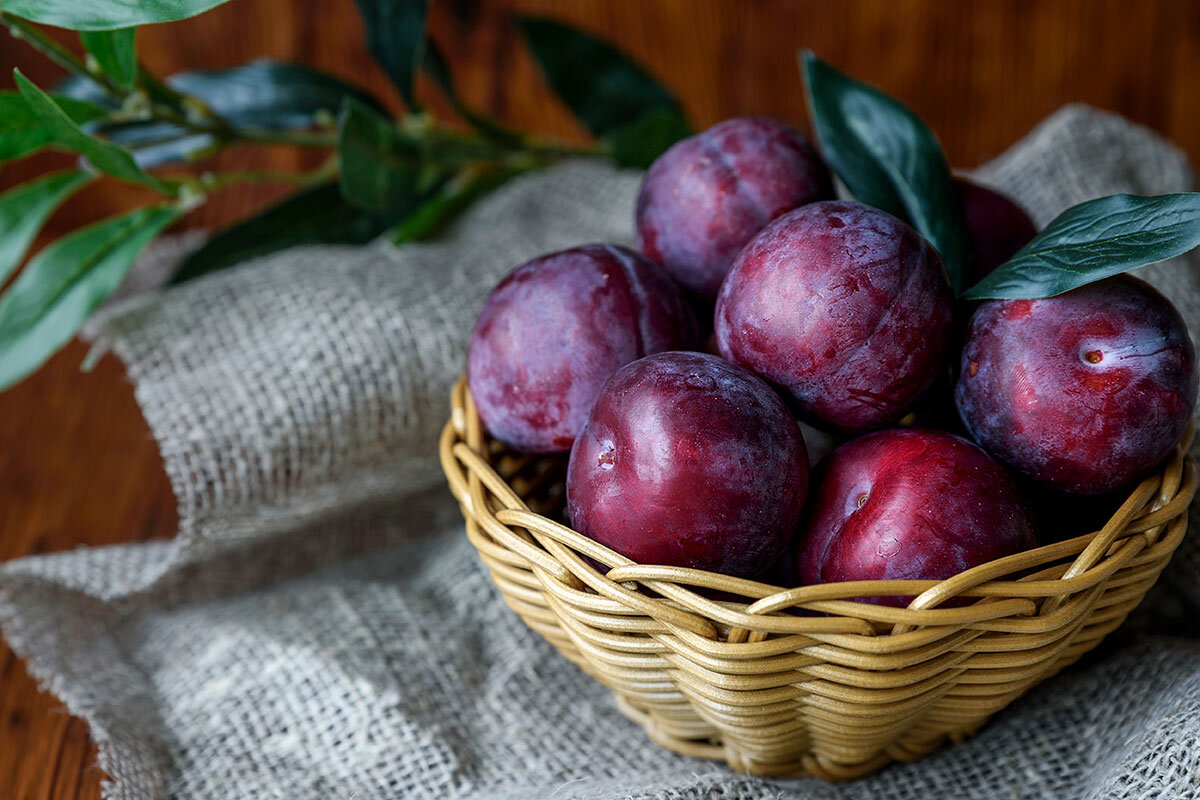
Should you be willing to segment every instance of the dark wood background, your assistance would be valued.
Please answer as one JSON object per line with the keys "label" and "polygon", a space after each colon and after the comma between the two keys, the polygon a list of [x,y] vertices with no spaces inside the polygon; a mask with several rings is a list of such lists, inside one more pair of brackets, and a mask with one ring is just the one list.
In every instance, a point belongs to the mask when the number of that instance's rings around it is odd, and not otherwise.
{"label": "dark wood background", "polygon": [[[797,48],[810,47],[837,66],[907,101],[938,132],[953,165],[967,168],[997,154],[1064,102],[1080,101],[1115,110],[1168,136],[1195,160],[1200,158],[1200,2],[1185,0],[717,0],[436,0],[430,28],[451,59],[464,98],[521,128],[576,139],[583,133],[545,87],[506,18],[515,9],[566,19],[620,44],[675,90],[698,125],[745,113],[767,114],[805,128],[805,108],[795,60]],[[175,525],[174,503],[158,454],[119,363],[108,357],[89,375],[77,371],[85,347],[75,342],[32,378],[0,396],[0,558],[171,535]],[[304,62],[360,83],[399,108],[399,98],[367,55],[353,0],[236,0],[200,18],[141,30],[138,41],[145,63],[161,75],[183,68],[228,66],[261,56]],[[22,663],[0,642],[0,795],[25,800],[99,797],[102,778],[86,728],[51,695],[38,690]],[[60,233],[140,201],[140,190],[104,180],[79,194],[51,220],[47,234]],[[183,220],[183,226],[214,227],[238,218],[276,197],[281,189],[229,190]],[[0,39],[0,85],[8,89],[13,65],[44,86],[59,73],[20,41]],[[210,168],[313,166],[315,154],[278,149],[242,149],[222,155]],[[61,157],[42,155],[0,168],[0,190],[57,164]],[[74,34],[61,32],[61,40],[75,46]]]}

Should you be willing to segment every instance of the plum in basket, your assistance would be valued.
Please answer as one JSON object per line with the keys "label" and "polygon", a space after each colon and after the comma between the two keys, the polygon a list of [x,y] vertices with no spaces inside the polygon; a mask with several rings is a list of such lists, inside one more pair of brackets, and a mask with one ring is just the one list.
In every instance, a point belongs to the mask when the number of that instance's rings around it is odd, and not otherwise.
{"label": "plum in basket", "polygon": [[640,248],[648,257],[664,266],[686,289],[711,302],[737,253],[762,227],[785,212],[812,201],[834,197],[830,172],[806,138],[792,128],[761,116],[728,119],[699,134],[676,143],[655,161],[645,176],[637,202],[636,225]]}
{"label": "plum in basket", "polygon": [[[799,575],[804,584],[846,581],[905,579],[944,579],[983,563],[1036,546],[1032,520],[1014,484],[1002,467],[975,444],[946,432],[915,429],[891,429],[862,436],[838,448],[817,467],[801,536],[797,545]],[[906,597],[867,597],[862,600],[903,607],[912,600]]]}
{"label": "plum in basket", "polygon": [[952,294],[942,262],[934,248],[907,224],[886,213],[856,202],[817,202],[785,214],[760,232],[739,255],[720,290],[715,313],[715,336],[721,354],[788,391],[808,421],[848,434],[881,427],[909,411],[942,370],[951,340]]}
{"label": "plum in basket", "polygon": [[660,267],[625,247],[592,244],[541,256],[515,269],[488,295],[470,338],[468,354],[468,383],[481,419],[493,436],[516,449],[534,452],[564,452],[568,451],[602,385],[618,368],[647,354],[694,346],[698,327],[680,289]]}
{"label": "plum in basket", "polygon": [[1127,485],[1158,465],[1170,453],[1188,426],[1197,397],[1196,353],[1185,323],[1174,306],[1151,286],[1132,276],[1117,276],[1048,299],[992,301],[982,304],[971,319],[956,389],[956,403],[963,420],[974,438],[994,455],[1047,487],[1078,494],[1102,494]]}
{"label": "plum in basket", "polygon": [[573,528],[639,563],[690,567],[744,577],[760,574],[781,554],[796,531],[807,490],[808,464],[801,431],[776,392],[755,375],[718,357],[700,353],[667,352],[642,359],[619,369],[603,388],[571,452],[567,475],[567,506]]}

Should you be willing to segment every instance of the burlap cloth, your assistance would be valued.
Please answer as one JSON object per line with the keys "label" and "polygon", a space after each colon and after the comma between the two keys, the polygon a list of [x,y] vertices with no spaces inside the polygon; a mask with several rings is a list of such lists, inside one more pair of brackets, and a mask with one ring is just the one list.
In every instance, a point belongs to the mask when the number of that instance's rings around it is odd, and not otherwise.
{"label": "burlap cloth", "polygon": [[[557,798],[1194,798],[1200,781],[1200,639],[1195,639],[1200,553],[1194,533],[1152,601],[1096,654],[1008,708],[970,741],[850,784],[758,780],[660,749],[618,713],[607,691],[562,658],[507,610],[468,543],[436,463],[435,444],[474,316],[487,290],[513,265],[545,251],[590,241],[629,242],[638,175],[580,162],[516,181],[480,203],[438,241],[414,246],[321,247],[293,250],[170,291],[137,295],[102,313],[90,333],[124,360],[179,502],[180,528],[172,541],[90,549],[14,561],[0,567],[0,626],[35,676],[91,727],[108,798]],[[1189,189],[1192,175],[1181,153],[1154,135],[1111,115],[1069,106],[977,175],[1020,199],[1040,224],[1071,204],[1112,192],[1161,193]],[[1200,278],[1192,261],[1149,270],[1200,333]]]}

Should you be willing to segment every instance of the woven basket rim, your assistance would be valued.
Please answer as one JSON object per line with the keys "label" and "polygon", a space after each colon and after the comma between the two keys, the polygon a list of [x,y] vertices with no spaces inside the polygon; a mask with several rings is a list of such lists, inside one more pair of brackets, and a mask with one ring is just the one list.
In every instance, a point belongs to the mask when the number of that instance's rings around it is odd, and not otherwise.
{"label": "woven basket rim", "polygon": [[[477,512],[476,505],[486,502],[480,492],[472,492],[462,468],[466,467],[501,504],[476,518],[495,519],[488,532],[549,576],[566,592],[588,592],[632,611],[648,615],[677,630],[732,644],[761,642],[768,634],[800,634],[808,636],[911,636],[920,628],[988,624],[1015,615],[1069,615],[1072,603],[1063,599],[1100,586],[1120,567],[1156,561],[1145,553],[1149,549],[1175,548],[1186,532],[1186,511],[1198,487],[1196,464],[1187,453],[1195,430],[1193,424],[1162,467],[1139,482],[1106,524],[1099,530],[987,562],[943,580],[879,580],[827,583],[789,588],[692,568],[639,564],[563,524],[531,510],[520,495],[496,472],[486,455],[488,441],[463,376],[451,392],[452,413],[442,432],[439,450],[443,469],[453,492],[466,511]],[[913,596],[905,609],[855,600],[866,596]],[[693,590],[710,590],[747,598],[745,602],[712,599]],[[979,598],[979,602],[947,608],[942,604],[957,597]],[[613,603],[597,603],[596,613],[613,613]],[[811,617],[785,613],[793,609],[821,614]],[[608,568],[607,574],[595,569],[587,558]]]}

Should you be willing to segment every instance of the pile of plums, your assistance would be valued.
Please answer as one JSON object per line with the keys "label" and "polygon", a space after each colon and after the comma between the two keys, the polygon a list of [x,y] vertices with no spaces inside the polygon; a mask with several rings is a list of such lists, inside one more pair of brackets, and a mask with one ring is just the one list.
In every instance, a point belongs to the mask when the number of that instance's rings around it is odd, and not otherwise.
{"label": "pile of plums", "polygon": [[[639,253],[616,245],[588,245],[542,256],[515,269],[488,296],[470,340],[467,380],[481,419],[493,437],[519,450],[569,453],[566,511],[574,528],[637,562],[699,568],[735,576],[811,583],[875,579],[940,579],[1038,544],[1031,496],[1052,504],[1123,490],[1160,464],[1183,435],[1197,398],[1195,351],[1184,322],[1168,300],[1139,279],[1118,276],[1048,299],[985,302],[970,308],[955,299],[937,250],[904,221],[864,204],[836,200],[829,170],[803,135],[767,118],[730,119],[671,147],[647,171],[636,206]],[[958,178],[957,185],[975,247],[975,279],[1002,263],[1035,235],[1035,227],[1019,206],[993,191]],[[842,442],[810,472],[803,422]],[[907,598],[865,598],[902,606]]]}

